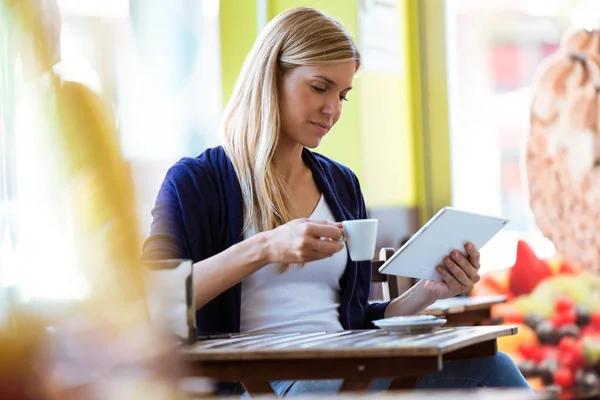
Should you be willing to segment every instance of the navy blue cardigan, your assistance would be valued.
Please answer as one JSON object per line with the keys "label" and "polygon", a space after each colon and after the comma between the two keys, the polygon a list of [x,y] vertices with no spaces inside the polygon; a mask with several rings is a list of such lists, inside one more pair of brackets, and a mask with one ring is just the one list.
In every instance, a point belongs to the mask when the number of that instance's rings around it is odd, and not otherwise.
{"label": "navy blue cardigan", "polygon": [[[152,211],[153,219],[149,236],[143,246],[142,258],[149,259],[184,258],[198,262],[219,253],[243,240],[243,200],[235,169],[221,146],[207,150],[196,158],[183,158],[168,170]],[[302,156],[305,163],[312,171],[316,184],[323,194],[334,216],[337,221],[367,218],[367,213],[357,177],[350,169],[326,157],[304,149]],[[358,329],[373,328],[372,321],[383,318],[387,302],[369,304],[371,277],[371,262],[353,262],[348,258],[346,269],[340,281],[341,292],[339,312],[340,321],[344,329]],[[196,312],[198,332],[225,333],[240,332],[240,319],[241,283],[220,294]]]}

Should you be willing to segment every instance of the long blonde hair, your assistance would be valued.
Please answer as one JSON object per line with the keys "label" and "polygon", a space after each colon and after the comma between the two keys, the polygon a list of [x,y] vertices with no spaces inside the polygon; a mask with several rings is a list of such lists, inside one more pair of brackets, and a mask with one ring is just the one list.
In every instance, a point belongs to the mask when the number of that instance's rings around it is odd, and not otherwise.
{"label": "long blonde hair", "polygon": [[309,65],[313,66],[352,60],[356,62],[356,70],[360,65],[360,55],[352,38],[341,24],[319,11],[311,8],[294,8],[279,14],[261,32],[244,63],[233,92],[224,113],[221,131],[224,141],[223,146],[236,171],[241,188],[244,204],[244,232],[253,227],[256,233],[273,229],[292,220],[291,205],[282,180],[276,172],[272,160],[278,141],[280,129],[280,114],[277,87],[278,78],[294,67]]}

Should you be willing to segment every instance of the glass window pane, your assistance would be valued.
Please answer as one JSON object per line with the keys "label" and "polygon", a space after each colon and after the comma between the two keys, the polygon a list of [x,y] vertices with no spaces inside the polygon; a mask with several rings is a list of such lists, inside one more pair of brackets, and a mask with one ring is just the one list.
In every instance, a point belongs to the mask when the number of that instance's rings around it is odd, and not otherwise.
{"label": "glass window pane", "polygon": [[450,90],[449,94],[451,134],[453,204],[460,208],[492,214],[500,214],[512,220],[505,231],[481,252],[485,267],[491,269],[510,267],[514,262],[516,243],[518,239],[526,240],[541,258],[551,257],[555,252],[553,244],[543,236],[537,228],[528,202],[528,187],[524,165],[524,152],[529,132],[530,104],[533,82],[541,62],[558,49],[564,33],[572,27],[589,27],[597,23],[593,16],[600,15],[598,2],[563,0],[546,1],[530,0],[448,0],[447,4],[448,50]]}

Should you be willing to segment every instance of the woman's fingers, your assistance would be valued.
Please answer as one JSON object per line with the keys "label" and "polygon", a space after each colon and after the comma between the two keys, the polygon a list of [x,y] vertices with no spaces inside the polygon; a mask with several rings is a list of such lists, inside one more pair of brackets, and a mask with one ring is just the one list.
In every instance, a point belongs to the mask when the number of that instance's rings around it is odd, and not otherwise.
{"label": "woman's fingers", "polygon": [[344,248],[343,242],[333,240],[323,239],[308,239],[307,244],[308,242],[307,251],[313,251],[321,253],[325,253],[331,255],[332,255],[340,251]]}
{"label": "woman's fingers", "polygon": [[329,238],[335,241],[339,241],[342,237],[342,231],[340,226],[336,223],[326,222],[327,221],[321,222],[309,221],[307,224],[305,233],[310,236],[317,238]]}
{"label": "woman's fingers", "polygon": [[464,247],[467,252],[468,257],[473,267],[477,270],[479,270],[480,266],[480,253],[478,249],[470,242],[467,242]]}
{"label": "woman's fingers", "polygon": [[460,283],[444,266],[440,265],[436,269],[442,276],[444,280],[444,281],[448,286],[452,292],[458,292],[462,286]]}
{"label": "woman's fingers", "polygon": [[479,281],[479,276],[476,268],[472,264],[469,259],[467,259],[464,255],[459,252],[455,250],[450,255],[453,261],[464,271],[467,276],[471,281],[471,282],[475,283]]}
{"label": "woman's fingers", "polygon": [[462,268],[454,261],[449,257],[444,257],[444,263],[448,270],[456,279],[462,286],[468,287],[472,287],[473,283]]}

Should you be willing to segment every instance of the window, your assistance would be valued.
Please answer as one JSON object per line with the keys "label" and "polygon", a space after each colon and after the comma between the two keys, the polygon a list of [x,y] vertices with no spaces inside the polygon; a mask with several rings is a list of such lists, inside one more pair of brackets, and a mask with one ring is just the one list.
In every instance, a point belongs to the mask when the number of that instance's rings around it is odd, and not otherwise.
{"label": "window", "polygon": [[528,203],[528,192],[524,166],[524,150],[529,130],[529,107],[534,77],[542,60],[557,49],[564,32],[571,27],[592,27],[598,24],[592,17],[600,14],[600,3],[591,1],[556,0],[552,1],[536,0],[449,0],[447,4],[448,58],[451,137],[453,204],[458,207],[490,214],[500,214],[512,220],[500,237],[489,244],[482,253],[487,269],[508,268],[514,263],[514,250],[518,239],[526,240],[541,258],[551,257],[555,251],[553,244],[538,231]]}
{"label": "window", "polygon": [[[150,211],[167,168],[182,156],[195,156],[206,148],[217,144],[217,129],[222,104],[221,97],[218,0],[159,2],[124,0],[58,0],[62,18],[61,41],[62,61],[54,69],[66,79],[82,82],[97,92],[113,110],[123,154],[130,166],[135,184],[141,236],[147,235],[150,220]],[[17,67],[11,74],[2,64],[2,72],[14,86],[18,99],[16,110],[9,118],[16,121],[14,129],[6,133],[7,124],[2,125],[4,137],[16,138],[16,162],[5,171],[3,176],[17,181],[16,192],[11,195],[11,201],[0,201],[0,269],[0,286],[17,286],[24,300],[33,297],[78,299],[86,295],[86,286],[76,267],[76,248],[70,216],[69,194],[64,183],[67,178],[58,148],[58,139],[41,115],[32,116],[28,108],[35,91],[35,84],[22,78]],[[6,185],[2,184],[0,193],[6,195]]]}

